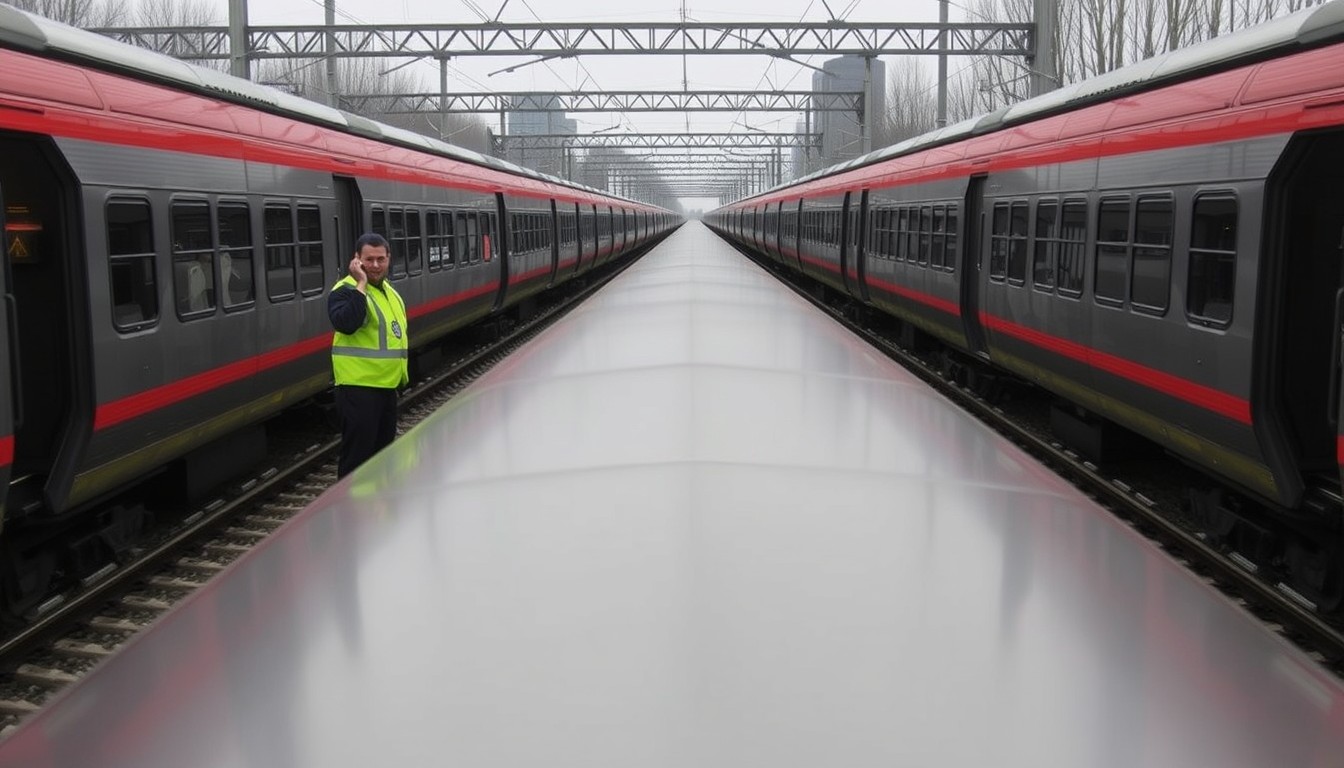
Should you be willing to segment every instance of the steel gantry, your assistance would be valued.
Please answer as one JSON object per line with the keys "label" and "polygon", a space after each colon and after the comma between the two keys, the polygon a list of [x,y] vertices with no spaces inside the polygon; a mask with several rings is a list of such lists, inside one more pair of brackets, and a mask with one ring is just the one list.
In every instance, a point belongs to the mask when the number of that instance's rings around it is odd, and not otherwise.
{"label": "steel gantry", "polygon": [[[499,22],[472,24],[325,25],[247,26],[242,37],[246,59],[309,58],[336,55],[351,57],[407,57],[530,56],[545,59],[600,55],[655,54],[659,55],[754,54],[788,57],[816,54],[877,56],[882,55],[1032,55],[1033,24],[857,22],[837,21],[822,22],[746,22],[551,23]],[[187,60],[234,60],[229,26],[96,28],[96,33]]]}
{"label": "steel gantry", "polygon": [[344,94],[340,96],[340,107],[360,113],[373,104],[384,114],[495,113],[502,112],[656,112],[660,111],[701,112],[782,111],[786,112],[821,111],[861,111],[862,92],[764,91],[724,91],[509,92],[465,92],[386,94]]}
{"label": "steel gantry", "polygon": [[[769,150],[760,160],[747,160],[749,171],[732,175],[731,195],[781,179],[785,149],[801,149],[807,157],[821,146],[821,133],[814,133],[811,120],[815,113],[852,111],[858,118],[860,153],[871,151],[873,117],[865,106],[878,103],[871,92],[874,60],[879,56],[932,55],[939,57],[939,124],[945,115],[946,60],[948,56],[993,55],[1021,57],[1039,67],[1050,67],[1053,30],[1046,24],[947,23],[947,0],[941,0],[939,23],[851,22],[833,18],[824,22],[609,22],[539,23],[490,21],[476,24],[337,25],[334,0],[324,0],[325,25],[250,26],[246,0],[229,0],[228,26],[103,28],[94,30],[110,37],[187,60],[229,60],[232,74],[251,79],[251,62],[263,59],[312,59],[325,63],[327,103],[360,113],[401,114],[500,113],[500,134],[508,112],[803,112],[807,122],[802,133],[770,133],[749,127],[745,133],[691,133],[686,133],[498,135],[493,139],[495,153],[537,151],[554,156],[570,172],[581,151],[593,162],[602,148],[672,149],[725,148]],[[461,93],[448,90],[448,62],[461,57],[528,57],[499,70],[505,72],[556,59],[609,55],[708,55],[764,55],[817,69],[793,57],[819,54],[861,56],[865,64],[862,92],[790,91],[675,91]],[[354,57],[431,58],[439,63],[439,93],[338,94],[335,60]],[[1055,77],[1051,72],[1026,67],[1033,75],[1033,92]],[[1049,16],[1054,0],[1032,0],[1036,17]],[[686,168],[705,163],[744,167],[729,160],[684,161]]]}
{"label": "steel gantry", "polygon": [[604,134],[600,133],[574,134],[539,134],[494,136],[493,140],[497,152],[511,148],[527,150],[544,149],[630,148],[634,149],[685,148],[761,148],[774,149],[816,147],[820,145],[820,134],[768,132],[736,133],[687,132],[679,133]]}

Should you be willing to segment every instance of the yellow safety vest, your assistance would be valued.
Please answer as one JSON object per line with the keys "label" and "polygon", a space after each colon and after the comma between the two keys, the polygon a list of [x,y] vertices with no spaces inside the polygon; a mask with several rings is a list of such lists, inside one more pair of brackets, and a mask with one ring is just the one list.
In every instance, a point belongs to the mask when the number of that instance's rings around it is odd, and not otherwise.
{"label": "yellow safety vest", "polygon": [[[334,333],[332,344],[332,359],[335,384],[385,388],[395,388],[409,383],[407,319],[404,302],[389,281],[385,279],[380,288],[369,284],[366,291],[366,318],[362,326],[353,334]],[[343,286],[356,287],[357,281],[351,276],[347,276],[333,286],[333,291]]]}

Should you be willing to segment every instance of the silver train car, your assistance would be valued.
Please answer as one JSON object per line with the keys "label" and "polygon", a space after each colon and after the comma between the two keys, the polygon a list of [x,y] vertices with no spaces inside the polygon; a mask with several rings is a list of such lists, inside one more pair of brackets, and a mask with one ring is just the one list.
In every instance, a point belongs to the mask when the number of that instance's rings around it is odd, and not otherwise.
{"label": "silver train car", "polygon": [[[117,509],[89,523],[83,510],[145,475],[171,465],[191,487],[207,486],[256,461],[264,446],[261,420],[330,387],[326,292],[342,274],[360,232],[379,231],[392,243],[392,278],[408,304],[414,357],[433,352],[448,333],[489,315],[515,311],[527,298],[645,246],[678,223],[671,212],[571,184],[271,89],[120,44],[0,5],[0,208],[5,260],[0,280],[0,467],[0,596],[0,608],[18,614],[42,596],[54,572],[77,576],[116,554],[102,551],[137,526],[134,509]],[[60,521],[86,526],[75,545],[52,539]]]}
{"label": "silver train car", "polygon": [[0,765],[24,768],[435,765],[506,766],[1077,766],[1329,766],[1344,755],[1344,685],[1034,460],[845,331],[698,224],[684,226],[620,277],[337,486],[0,744]]}
{"label": "silver train car", "polygon": [[[1192,492],[1193,512],[1244,556],[1291,573],[1294,585],[1323,607],[1344,605],[1344,520],[1339,499],[1344,437],[1340,322],[1344,289],[1344,2],[1337,2],[1166,54],[906,142],[723,208],[708,217],[715,229],[867,310],[893,318],[914,344],[942,344],[952,374],[984,381],[1006,372],[1056,394],[1058,435],[1097,458],[1138,434],[1217,480]],[[1266,534],[1278,524],[1309,532],[1280,550]]]}

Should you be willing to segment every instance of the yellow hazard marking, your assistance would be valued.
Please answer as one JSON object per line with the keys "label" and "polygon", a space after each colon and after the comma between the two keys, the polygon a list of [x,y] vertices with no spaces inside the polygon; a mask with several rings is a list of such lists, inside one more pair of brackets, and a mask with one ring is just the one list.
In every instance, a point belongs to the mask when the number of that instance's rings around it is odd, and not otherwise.
{"label": "yellow hazard marking", "polygon": [[25,260],[31,257],[29,252],[21,237],[15,234],[7,250],[8,257],[13,260]]}

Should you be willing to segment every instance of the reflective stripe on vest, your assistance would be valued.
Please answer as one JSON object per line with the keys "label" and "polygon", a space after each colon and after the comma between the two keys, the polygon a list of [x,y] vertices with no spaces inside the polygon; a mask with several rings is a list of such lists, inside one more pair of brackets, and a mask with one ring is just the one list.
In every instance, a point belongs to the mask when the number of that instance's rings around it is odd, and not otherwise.
{"label": "reflective stripe on vest", "polygon": [[[404,303],[391,285],[385,282],[382,289],[375,287],[366,293],[366,307],[372,309],[374,317],[372,327],[367,316],[365,323],[353,334],[335,333],[331,349],[335,384],[390,388],[394,388],[408,382],[406,321]],[[332,291],[344,286],[355,287],[354,278],[346,277],[336,283]],[[394,343],[389,340],[389,326],[396,323],[400,332]],[[390,321],[379,300],[385,301],[392,316]]]}

